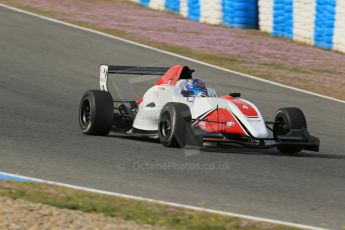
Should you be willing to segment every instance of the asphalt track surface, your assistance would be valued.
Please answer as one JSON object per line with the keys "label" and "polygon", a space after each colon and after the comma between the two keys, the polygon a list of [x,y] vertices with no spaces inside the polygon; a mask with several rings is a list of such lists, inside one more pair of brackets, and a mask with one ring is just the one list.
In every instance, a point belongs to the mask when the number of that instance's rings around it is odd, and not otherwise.
{"label": "asphalt track surface", "polygon": [[[122,193],[186,204],[299,223],[340,229],[345,223],[345,104],[302,93],[239,76],[102,36],[40,19],[6,9],[0,7],[0,170],[55,181]],[[308,120],[310,132],[321,139],[321,149],[320,153],[304,152],[296,156],[282,155],[275,150],[258,151],[235,147],[226,151],[208,151],[168,149],[155,142],[129,139],[113,134],[108,137],[93,137],[83,135],[79,129],[77,117],[79,100],[86,89],[98,89],[98,67],[100,63],[123,65],[166,66],[182,63],[195,68],[198,76],[217,89],[219,94],[226,94],[231,91],[240,91],[244,97],[257,104],[266,118],[272,119],[276,109],[285,106],[297,106],[303,108]],[[133,81],[136,93],[145,91],[151,82],[141,78]],[[196,167],[209,167],[197,170]],[[121,87],[127,91],[134,90]]]}

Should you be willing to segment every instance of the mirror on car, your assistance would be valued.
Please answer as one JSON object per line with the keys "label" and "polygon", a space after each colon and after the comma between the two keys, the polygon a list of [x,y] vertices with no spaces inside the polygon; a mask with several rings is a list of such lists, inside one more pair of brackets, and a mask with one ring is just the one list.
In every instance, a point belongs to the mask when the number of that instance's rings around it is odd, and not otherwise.
{"label": "mirror on car", "polygon": [[240,97],[241,97],[241,93],[237,93],[239,92],[235,93],[231,93],[228,95],[235,98]]}

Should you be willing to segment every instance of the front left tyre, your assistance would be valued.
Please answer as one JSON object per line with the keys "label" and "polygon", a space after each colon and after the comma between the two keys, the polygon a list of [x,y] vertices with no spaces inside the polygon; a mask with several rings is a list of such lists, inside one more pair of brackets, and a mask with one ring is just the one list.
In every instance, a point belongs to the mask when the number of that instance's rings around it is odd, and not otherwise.
{"label": "front left tyre", "polygon": [[112,127],[113,117],[113,100],[111,95],[109,92],[98,90],[90,90],[86,91],[81,100],[79,110],[79,121],[80,127],[83,133],[87,135],[92,135],[103,136],[108,135]]}
{"label": "front left tyre", "polygon": [[181,103],[169,102],[162,108],[159,120],[158,130],[159,138],[161,144],[167,147],[183,148],[187,145],[193,145],[200,146],[201,143],[198,137],[193,133],[191,121],[192,121],[191,112],[188,106]]}

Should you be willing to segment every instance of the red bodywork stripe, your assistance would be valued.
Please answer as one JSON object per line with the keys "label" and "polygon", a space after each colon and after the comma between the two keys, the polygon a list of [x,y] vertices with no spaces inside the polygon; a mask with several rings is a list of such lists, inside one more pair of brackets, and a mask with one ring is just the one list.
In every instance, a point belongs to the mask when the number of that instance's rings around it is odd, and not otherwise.
{"label": "red bodywork stripe", "polygon": [[143,98],[141,98],[135,102],[137,104],[135,105],[139,105],[143,102]]}
{"label": "red bodywork stripe", "polygon": [[213,142],[226,142],[230,140],[231,139],[223,138],[212,138],[207,137],[203,138],[204,141]]}
{"label": "red bodywork stripe", "polygon": [[172,67],[156,82],[156,85],[168,84],[171,85],[176,85],[177,81],[178,81],[182,71],[184,67],[183,65],[176,65]]}
{"label": "red bodywork stripe", "polygon": [[[176,85],[176,84],[179,79],[184,67],[186,67],[182,65],[175,65],[168,70],[155,84],[156,85],[168,84],[169,85]],[[141,99],[137,100],[136,103],[138,105],[142,103],[143,99],[142,97]]]}
{"label": "red bodywork stripe", "polygon": [[230,96],[225,96],[221,97],[235,104],[245,116],[250,117],[258,117],[258,114],[256,110],[248,103],[240,99],[237,99]]}
{"label": "red bodywork stripe", "polygon": [[236,134],[248,136],[246,132],[242,127],[234,116],[226,109],[222,108],[218,108],[206,116],[203,120],[196,123],[196,125],[209,132],[216,133],[221,133]]}

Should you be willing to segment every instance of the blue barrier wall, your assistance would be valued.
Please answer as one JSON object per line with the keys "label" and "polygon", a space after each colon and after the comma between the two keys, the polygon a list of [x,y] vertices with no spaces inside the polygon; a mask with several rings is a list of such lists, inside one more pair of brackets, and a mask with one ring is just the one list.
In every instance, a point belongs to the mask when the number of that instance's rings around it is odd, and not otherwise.
{"label": "blue barrier wall", "polygon": [[258,27],[258,9],[257,0],[222,0],[223,21],[225,25],[227,25],[231,27],[247,29],[253,29]]}
{"label": "blue barrier wall", "polygon": [[188,18],[195,21],[199,21],[200,19],[201,14],[200,13],[200,1],[198,0],[187,0],[188,10]]}
{"label": "blue barrier wall", "polygon": [[257,28],[270,33],[275,36],[284,37],[328,49],[335,49],[339,51],[345,52],[345,0],[131,0],[146,6],[158,9],[171,11],[179,13],[192,20],[213,24],[223,24],[233,28],[252,29]]}
{"label": "blue barrier wall", "polygon": [[148,6],[150,2],[150,0],[140,0],[139,3],[145,6]]}
{"label": "blue barrier wall", "polygon": [[318,47],[329,49],[334,49],[340,51],[345,52],[345,0],[259,0],[259,19],[260,29],[271,33],[275,36],[281,36],[298,41],[305,42]]}
{"label": "blue barrier wall", "polygon": [[[137,0],[141,5],[148,6],[152,3],[153,8],[161,8],[157,6],[163,5],[165,10],[181,13],[181,4],[182,2],[186,3],[187,9],[186,16],[190,19],[196,21],[200,21],[208,23],[217,24],[222,23],[228,26],[236,28],[249,29],[254,29],[258,28],[258,5],[257,7],[258,0],[150,0]],[[200,5],[203,4],[203,7]]]}
{"label": "blue barrier wall", "polygon": [[316,7],[316,13],[314,31],[314,43],[315,45],[323,48],[332,49],[333,47],[333,40],[335,20],[336,10],[336,0],[317,0]]}
{"label": "blue barrier wall", "polygon": [[176,12],[180,12],[180,0],[166,0],[165,3],[165,8],[168,10]]}
{"label": "blue barrier wall", "polygon": [[283,36],[288,38],[291,39],[293,38],[293,0],[274,0],[273,9],[273,30],[272,34],[276,36]]}

